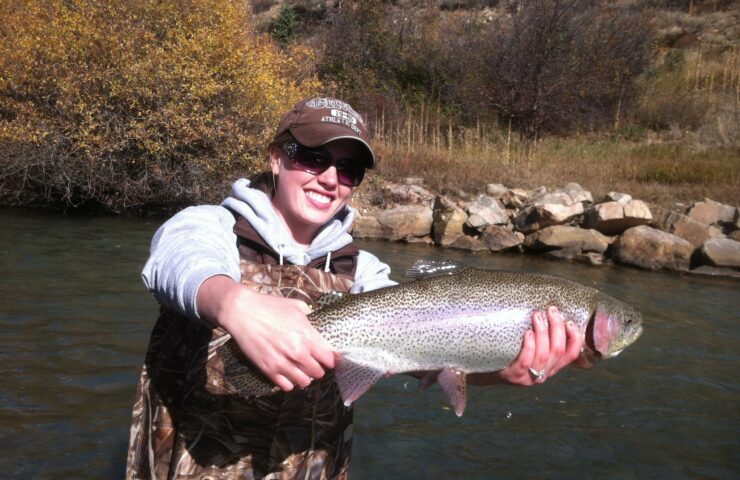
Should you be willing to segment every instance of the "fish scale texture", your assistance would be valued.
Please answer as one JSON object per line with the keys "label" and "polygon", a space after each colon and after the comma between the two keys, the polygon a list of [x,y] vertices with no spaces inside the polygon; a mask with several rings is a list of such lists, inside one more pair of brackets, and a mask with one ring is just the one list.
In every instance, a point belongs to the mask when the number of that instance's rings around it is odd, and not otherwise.
{"label": "fish scale texture", "polygon": [[428,278],[365,294],[348,296],[310,316],[311,321],[327,340],[342,353],[362,351],[361,357],[372,357],[367,350],[378,349],[377,362],[387,362],[388,370],[394,373],[408,369],[429,369],[459,367],[468,372],[497,370],[506,366],[518,354],[524,332],[530,327],[532,312],[556,305],[567,320],[572,320],[584,331],[598,304],[608,304],[617,312],[628,309],[627,305],[596,290],[562,278],[548,275],[474,269],[469,268],[453,274]]}

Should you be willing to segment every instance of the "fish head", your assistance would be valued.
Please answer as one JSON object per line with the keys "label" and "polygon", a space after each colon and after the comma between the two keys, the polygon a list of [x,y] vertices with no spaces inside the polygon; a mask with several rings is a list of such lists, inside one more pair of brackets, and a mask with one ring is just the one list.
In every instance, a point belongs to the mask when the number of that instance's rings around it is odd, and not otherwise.
{"label": "fish head", "polygon": [[586,338],[588,346],[597,352],[601,358],[610,358],[615,356],[638,339],[643,331],[641,314],[633,307],[619,300],[605,296],[598,303],[588,329]]}

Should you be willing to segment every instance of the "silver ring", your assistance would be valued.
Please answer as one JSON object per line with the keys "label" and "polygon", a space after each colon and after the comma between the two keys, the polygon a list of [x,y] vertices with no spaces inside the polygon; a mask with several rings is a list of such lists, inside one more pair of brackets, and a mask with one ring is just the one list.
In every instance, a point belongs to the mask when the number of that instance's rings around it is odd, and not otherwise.
{"label": "silver ring", "polygon": [[545,370],[543,369],[538,371],[530,367],[529,372],[534,376],[536,380],[540,380],[544,378],[545,376]]}

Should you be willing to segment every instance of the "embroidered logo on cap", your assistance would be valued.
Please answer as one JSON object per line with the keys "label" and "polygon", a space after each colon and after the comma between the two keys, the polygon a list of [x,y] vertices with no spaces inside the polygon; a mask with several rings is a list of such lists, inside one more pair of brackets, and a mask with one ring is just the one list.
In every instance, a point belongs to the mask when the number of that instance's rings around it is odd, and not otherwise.
{"label": "embroidered logo on cap", "polygon": [[351,129],[358,135],[362,135],[358,126],[358,124],[364,128],[364,123],[361,116],[347,103],[336,99],[326,98],[314,98],[305,103],[306,106],[314,109],[326,109],[330,110],[328,115],[323,115],[320,122],[341,124]]}

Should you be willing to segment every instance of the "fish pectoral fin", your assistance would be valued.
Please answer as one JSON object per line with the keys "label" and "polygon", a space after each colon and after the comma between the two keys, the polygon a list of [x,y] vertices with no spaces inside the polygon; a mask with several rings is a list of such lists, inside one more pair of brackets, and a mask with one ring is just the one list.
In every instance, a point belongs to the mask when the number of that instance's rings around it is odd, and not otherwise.
{"label": "fish pectoral fin", "polygon": [[443,369],[437,377],[437,380],[447,396],[450,403],[458,417],[462,415],[465,409],[467,400],[467,394],[466,373],[462,371],[454,369]]}
{"label": "fish pectoral fin", "polygon": [[368,364],[359,362],[347,356],[343,356],[339,362],[335,369],[335,378],[339,388],[341,396],[345,406],[349,406],[361,396],[383,376],[387,373],[386,369],[382,369]]}

